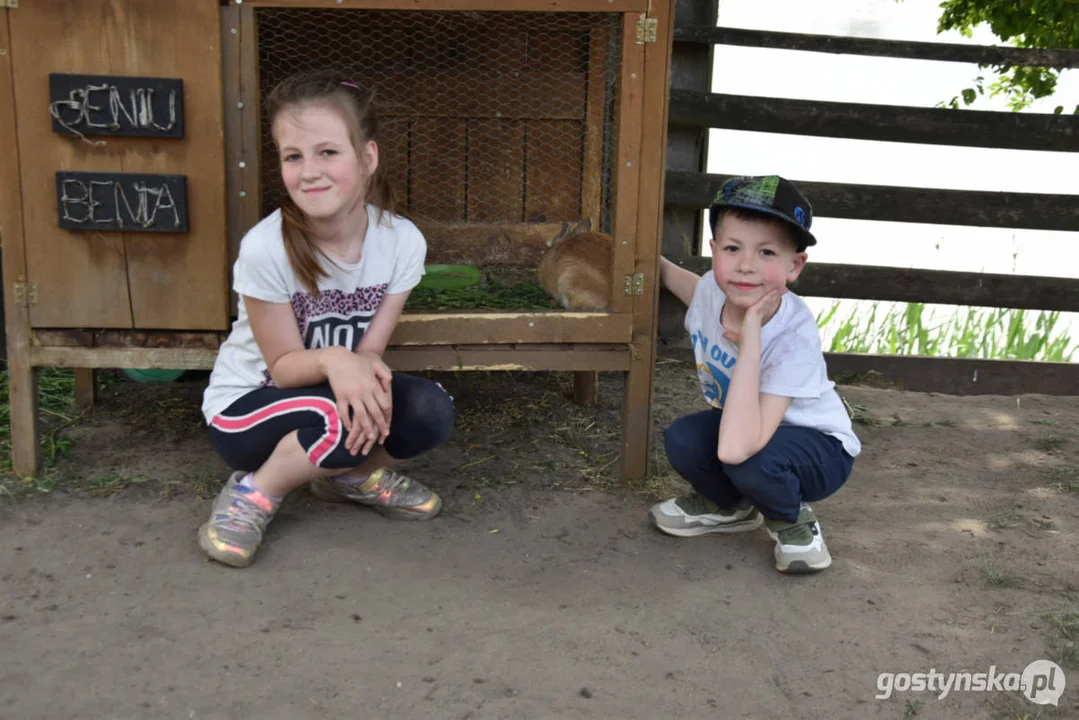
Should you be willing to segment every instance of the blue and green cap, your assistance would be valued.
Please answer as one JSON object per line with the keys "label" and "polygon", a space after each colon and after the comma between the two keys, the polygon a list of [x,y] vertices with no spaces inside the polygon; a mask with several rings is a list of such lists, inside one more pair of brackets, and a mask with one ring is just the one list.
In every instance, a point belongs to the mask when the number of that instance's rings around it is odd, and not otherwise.
{"label": "blue and green cap", "polygon": [[793,183],[777,175],[763,176],[743,176],[730,178],[720,187],[709,210],[710,226],[714,231],[719,214],[723,208],[732,207],[773,216],[793,225],[801,241],[800,251],[809,246],[817,244],[815,237],[809,232],[813,218],[811,205]]}

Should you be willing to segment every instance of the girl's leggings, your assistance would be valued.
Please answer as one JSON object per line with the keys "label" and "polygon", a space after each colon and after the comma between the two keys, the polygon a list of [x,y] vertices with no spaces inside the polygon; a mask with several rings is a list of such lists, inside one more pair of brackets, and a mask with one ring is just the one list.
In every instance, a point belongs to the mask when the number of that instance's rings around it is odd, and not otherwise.
{"label": "girl's leggings", "polygon": [[[313,466],[334,469],[346,469],[359,466],[367,458],[364,454],[351,455],[344,446],[348,434],[339,416],[334,395],[328,383],[312,387],[289,389],[261,388],[248,393],[211,420],[210,428],[211,437],[219,454],[234,471],[253,472],[263,465],[283,437],[295,430],[300,442]],[[383,444],[390,457],[407,460],[431,449],[448,439],[454,423],[454,409],[452,399],[440,384],[418,377],[395,372],[391,380],[392,410],[389,434]]]}

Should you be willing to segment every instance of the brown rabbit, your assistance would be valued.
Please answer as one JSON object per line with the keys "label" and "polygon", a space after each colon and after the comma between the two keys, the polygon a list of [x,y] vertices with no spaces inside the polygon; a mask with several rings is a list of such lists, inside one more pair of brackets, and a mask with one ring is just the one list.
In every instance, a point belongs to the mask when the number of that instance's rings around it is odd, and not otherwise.
{"label": "brown rabbit", "polygon": [[579,231],[568,235],[556,243],[543,257],[538,268],[539,283],[564,308],[576,311],[601,310],[609,309],[611,301],[611,285],[614,242],[611,236],[599,232]]}

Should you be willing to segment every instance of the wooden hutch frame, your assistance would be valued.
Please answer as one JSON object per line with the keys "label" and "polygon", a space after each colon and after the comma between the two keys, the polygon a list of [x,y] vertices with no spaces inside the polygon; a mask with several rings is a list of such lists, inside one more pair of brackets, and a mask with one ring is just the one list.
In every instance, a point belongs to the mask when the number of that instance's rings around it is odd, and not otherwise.
{"label": "wooden hutch frame", "polygon": [[[231,298],[230,270],[240,235],[260,219],[257,161],[258,105],[254,13],[261,8],[318,8],[421,11],[580,12],[623,14],[613,181],[618,193],[610,211],[616,245],[611,312],[500,312],[408,313],[402,317],[386,355],[389,366],[399,370],[496,370],[573,371],[584,381],[601,371],[625,372],[620,474],[623,478],[643,476],[648,470],[658,297],[658,268],[664,201],[667,114],[674,0],[230,0],[154,0],[173,19],[198,16],[207,28],[209,11],[217,14],[220,43],[205,37],[210,63],[221,65],[215,77],[186,78],[214,92],[221,102],[205,102],[199,109],[204,124],[197,154],[168,154],[162,163],[160,149],[127,151],[155,156],[156,172],[191,173],[196,163],[221,165],[203,169],[203,207],[192,204],[203,237],[210,235],[209,282],[218,297]],[[27,212],[29,197],[43,188],[25,183],[31,162],[25,129],[20,137],[21,89],[41,82],[44,71],[19,58],[16,36],[34,27],[50,27],[45,21],[27,23],[18,14],[76,14],[60,0],[35,0],[0,12],[0,194],[4,289],[14,471],[33,475],[39,470],[36,369],[43,367],[76,368],[76,399],[93,400],[93,368],[212,368],[218,346],[227,335],[235,302],[225,300],[210,322],[185,319],[183,306],[171,310],[176,321],[164,328],[153,320],[102,327],[68,326],[56,321],[36,322],[35,300],[52,291],[28,260],[28,248],[58,232],[55,218]],[[140,60],[138,47],[126,49],[125,62],[112,59],[112,74],[184,76],[183,67]],[[177,34],[175,26],[161,20],[160,27],[139,27],[139,36],[112,28],[118,43],[150,42]],[[76,166],[49,168],[93,170],[94,150],[54,136],[46,141],[65,145]],[[78,4],[88,16],[110,6],[114,16],[135,11],[134,0],[92,0]],[[108,69],[93,67],[93,52],[84,52],[77,67],[52,71],[91,74]],[[53,255],[57,263],[72,263],[57,250]],[[191,276],[166,279],[161,282],[186,282]],[[220,184],[220,197],[204,188]]]}

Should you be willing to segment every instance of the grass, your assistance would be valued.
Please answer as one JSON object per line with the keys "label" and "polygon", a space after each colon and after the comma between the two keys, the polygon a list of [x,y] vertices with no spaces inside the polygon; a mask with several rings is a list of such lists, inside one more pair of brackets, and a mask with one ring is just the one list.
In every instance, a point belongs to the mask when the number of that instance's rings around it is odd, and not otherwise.
{"label": "grass", "polygon": [[556,306],[552,298],[536,281],[534,269],[507,266],[480,268],[483,278],[480,283],[474,286],[460,289],[438,289],[421,286],[414,289],[410,295],[406,306],[407,310],[554,310]]}
{"label": "grass", "polygon": [[38,401],[41,420],[40,437],[41,469],[37,477],[18,478],[12,474],[9,391],[8,374],[6,368],[0,374],[0,497],[12,498],[32,494],[51,492],[57,482],[52,472],[58,459],[64,456],[70,448],[70,441],[58,436],[63,429],[75,423],[80,418],[72,409],[74,399],[74,372],[69,369],[42,368],[38,375]]}
{"label": "grass", "polygon": [[1075,645],[1075,640],[1079,633],[1079,612],[1069,612],[1049,613],[1043,616],[1058,633],[1052,642],[1053,660],[1064,668],[1074,670],[1079,669],[1079,650]]}
{"label": "grass", "polygon": [[1014,309],[965,307],[954,309],[954,313],[939,321],[925,303],[858,303],[845,318],[840,315],[841,304],[837,301],[818,315],[817,322],[827,340],[824,346],[831,352],[913,355],[967,358],[1072,362],[1079,350],[1079,343],[1059,327],[1061,313],[1057,311],[1036,313]]}
{"label": "grass", "polygon": [[988,556],[984,556],[984,569],[987,583],[992,586],[1005,588],[1012,587],[1017,587],[1020,583],[1018,579],[1000,572],[996,567],[994,561]]}

